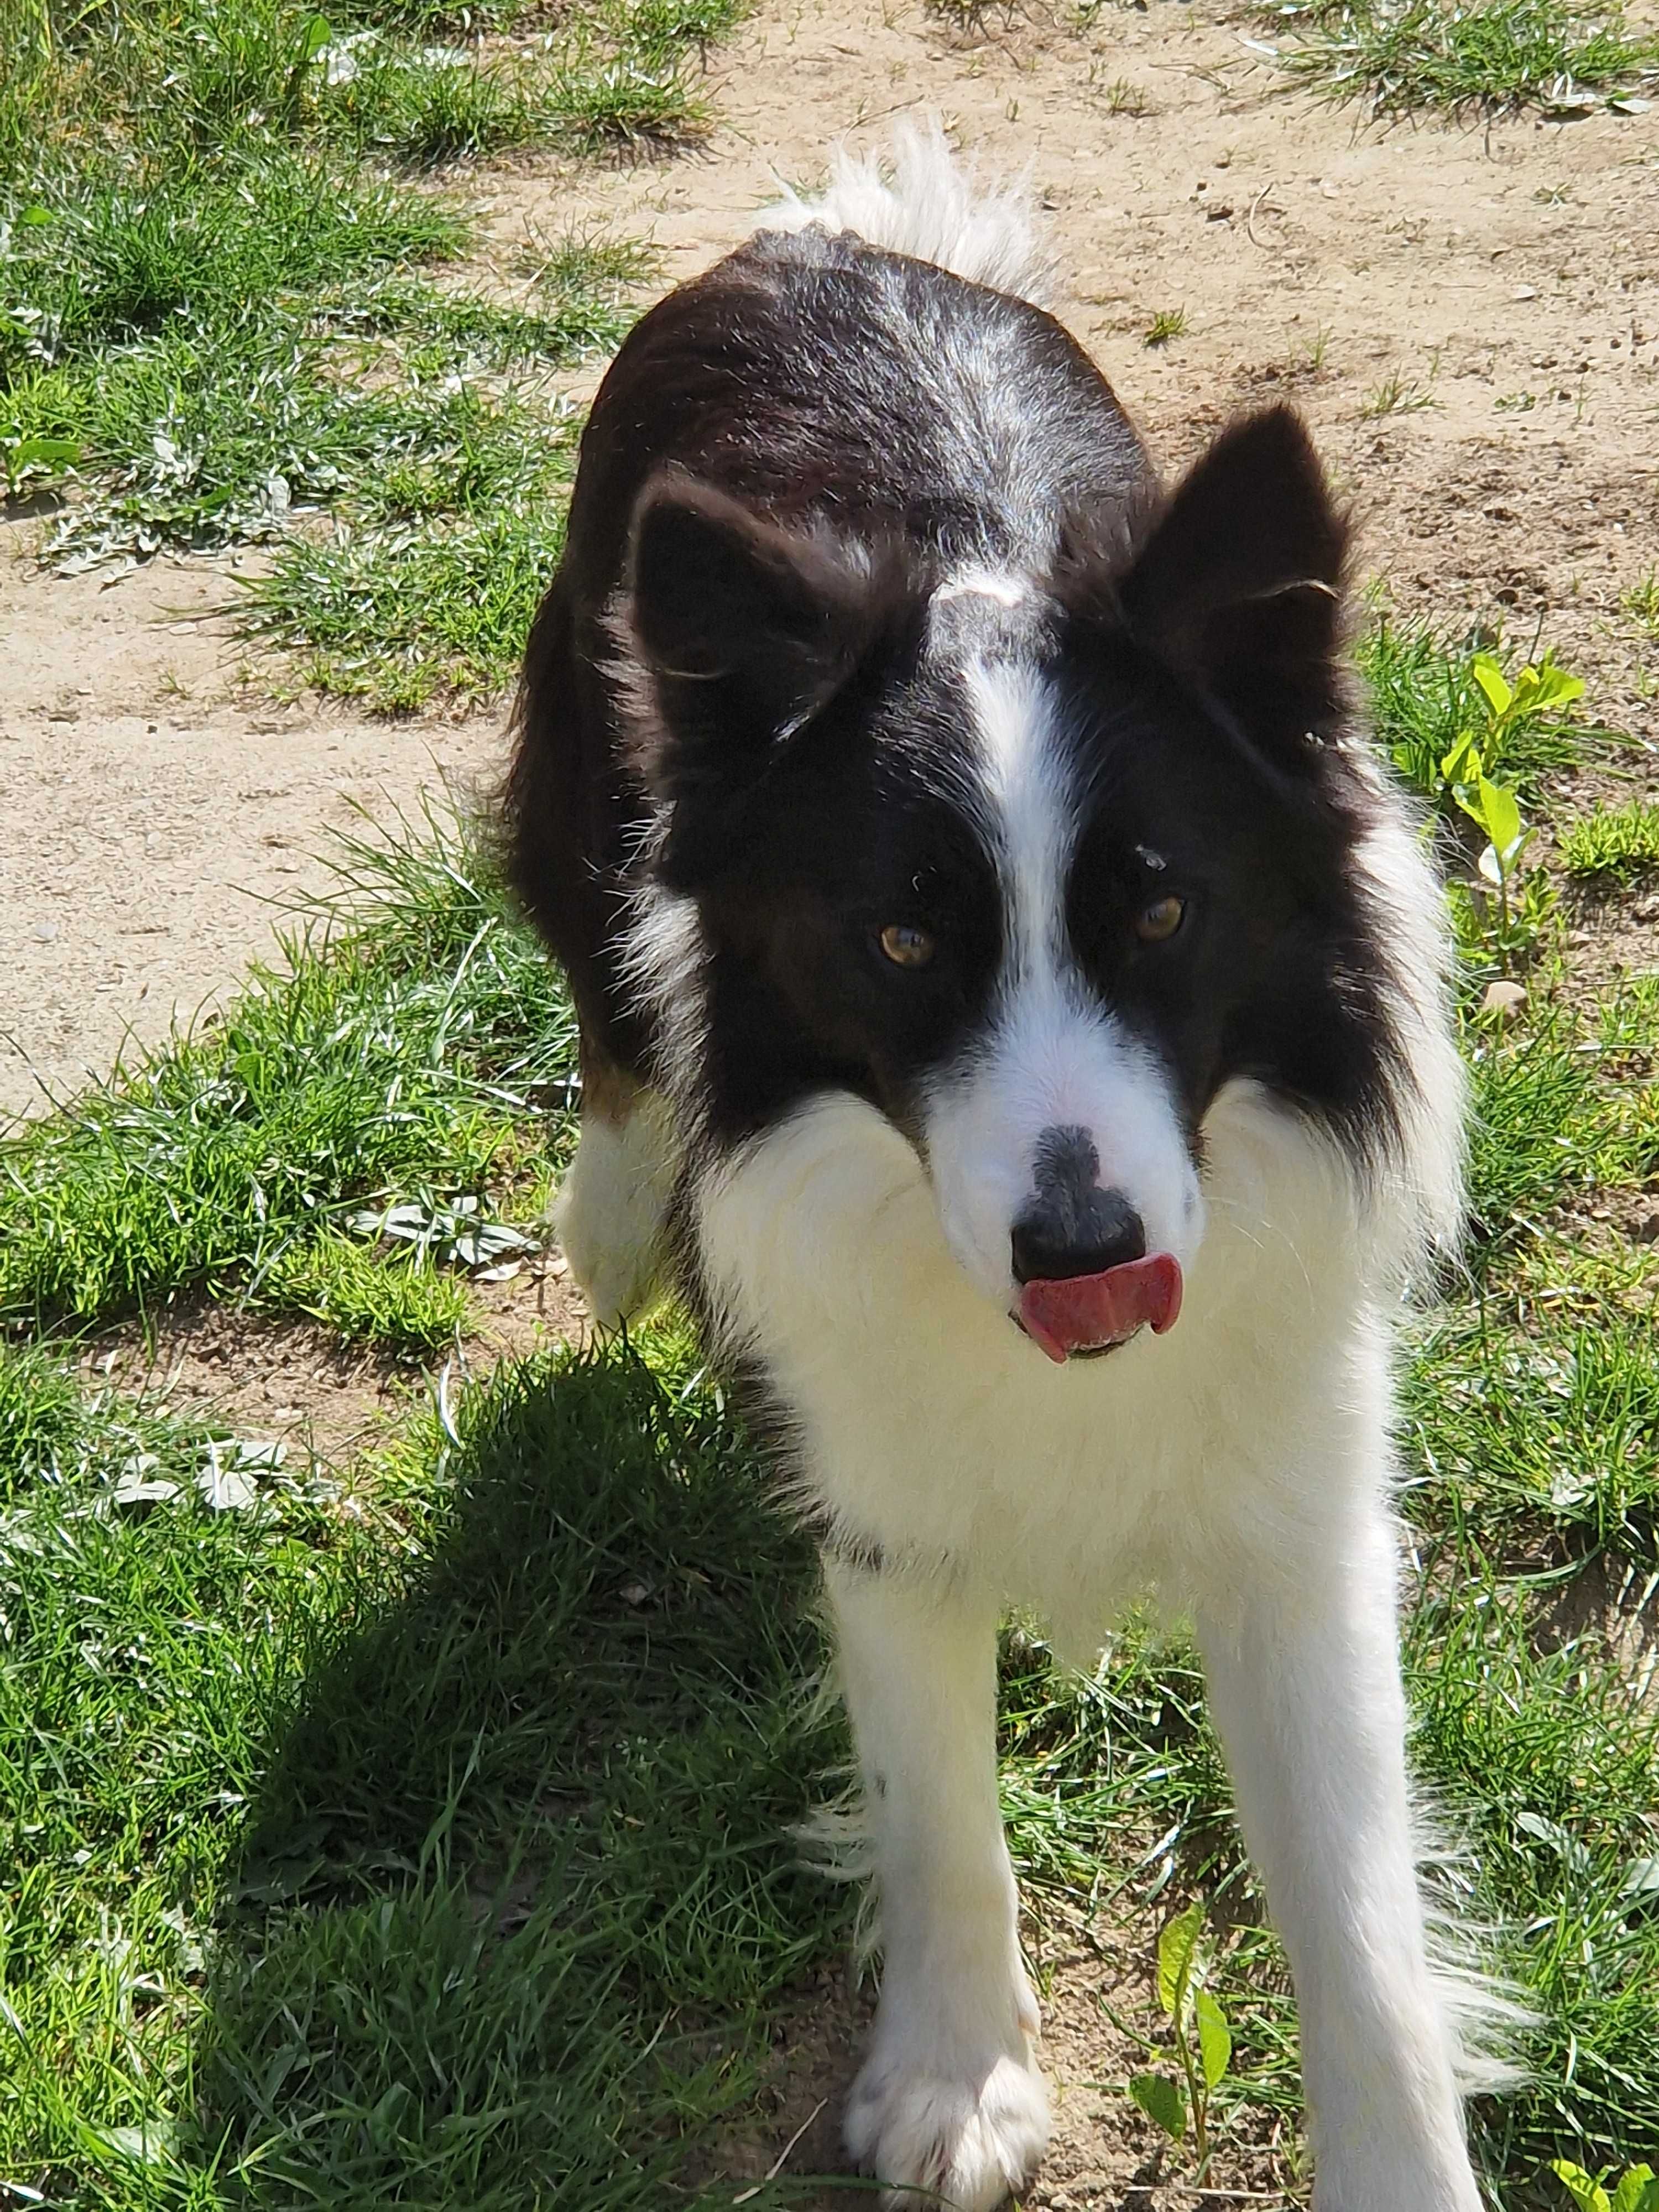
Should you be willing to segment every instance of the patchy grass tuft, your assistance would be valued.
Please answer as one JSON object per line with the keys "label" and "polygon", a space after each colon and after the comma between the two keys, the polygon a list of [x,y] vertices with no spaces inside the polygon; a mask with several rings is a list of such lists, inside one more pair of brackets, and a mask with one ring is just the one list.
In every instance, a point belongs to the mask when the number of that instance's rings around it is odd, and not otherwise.
{"label": "patchy grass tuft", "polygon": [[283,544],[269,572],[250,586],[252,629],[292,655],[302,678],[317,688],[387,712],[416,709],[439,691],[486,696],[511,679],[538,604],[559,556],[564,530],[563,473],[551,467],[541,483],[528,482],[492,514],[466,514],[435,527],[339,528],[328,538],[295,538]]}
{"label": "patchy grass tuft", "polygon": [[[573,360],[617,343],[648,258],[626,241],[574,238],[550,244],[511,300],[441,282],[473,241],[469,210],[399,173],[473,160],[508,145],[560,142],[583,150],[673,142],[699,127],[698,56],[736,17],[735,0],[599,0],[534,42],[486,52],[455,19],[460,45],[434,44],[438,10],[341,28],[292,0],[183,0],[167,11],[57,15],[39,0],[25,64],[0,94],[0,479],[9,492],[60,489],[69,501],[46,556],[64,568],[290,536],[296,518],[325,512],[350,532],[349,557],[328,559],[310,599],[298,554],[258,619],[308,653],[313,673],[380,704],[408,704],[448,684],[472,689],[500,680],[501,647],[465,643],[471,600],[489,599],[503,518],[511,516],[509,561],[551,558],[565,492],[569,421],[550,378]],[[411,672],[396,645],[378,672],[343,640],[339,583],[349,572],[372,610],[402,589],[411,558],[424,586],[444,588],[431,651]]]}
{"label": "patchy grass tuft", "polygon": [[549,966],[477,854],[450,822],[437,835],[356,841],[340,852],[341,895],[304,913],[289,942],[289,973],[259,970],[229,1008],[0,1144],[0,1316],[36,1329],[88,1323],[188,1295],[226,1296],[313,1315],[346,1333],[420,1347],[447,1341],[466,1310],[462,1285],[434,1271],[429,1254],[397,1241],[382,1251],[356,1217],[404,1203],[434,1208],[465,1195],[489,1218],[498,1201],[536,1206],[543,1116],[562,1108],[574,1050],[573,1016]]}
{"label": "patchy grass tuft", "polygon": [[1437,404],[1426,388],[1396,369],[1365,396],[1358,410],[1362,419],[1375,419],[1395,414],[1419,411],[1434,407]]}
{"label": "patchy grass tuft", "polygon": [[1607,877],[1626,883],[1659,869],[1659,806],[1633,800],[1623,806],[1587,816],[1570,824],[1558,842],[1561,864],[1571,873],[1583,877]]}
{"label": "patchy grass tuft", "polygon": [[1650,572],[1622,595],[1621,602],[1624,611],[1653,638],[1659,641],[1659,568]]}
{"label": "patchy grass tuft", "polygon": [[1355,657],[1368,694],[1376,744],[1413,790],[1427,794],[1443,781],[1441,766],[1471,731],[1484,740],[1487,773],[1498,774],[1527,805],[1538,800],[1545,776],[1575,766],[1582,756],[1585,732],[1571,709],[1554,708],[1515,719],[1505,726],[1501,748],[1492,750],[1490,713],[1475,676],[1473,649],[1430,623],[1399,620],[1385,613],[1359,639]]}
{"label": "patchy grass tuft", "polygon": [[1275,12],[1292,27],[1297,41],[1282,49],[1282,65],[1333,100],[1358,100],[1378,114],[1536,106],[1554,112],[1577,112],[1636,92],[1659,72],[1659,40],[1650,31],[1631,28],[1618,5],[1593,14],[1560,0],[1480,0],[1473,6],[1448,5],[1448,0],[1314,0],[1314,5],[1291,4]]}

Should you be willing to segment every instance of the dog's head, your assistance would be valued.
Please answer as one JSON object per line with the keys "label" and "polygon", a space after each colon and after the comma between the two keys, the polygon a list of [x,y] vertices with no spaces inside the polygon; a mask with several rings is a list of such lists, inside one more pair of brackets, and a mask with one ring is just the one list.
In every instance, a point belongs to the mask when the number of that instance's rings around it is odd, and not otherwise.
{"label": "dog's head", "polygon": [[705,998],[698,1076],[714,1133],[733,1141],[769,1126],[824,1089],[848,1089],[876,1106],[913,1143],[932,1180],[945,1239],[967,1273],[1057,1358],[1171,1324],[1203,1227],[1203,1129],[1212,1101],[1230,1081],[1254,1080],[1361,1152],[1382,1098],[1378,960],[1352,857],[1367,802],[1363,781],[1339,744],[1346,713],[1339,662],[1345,531],[1297,419],[1280,409],[1231,429],[1129,538],[1098,544],[1081,515],[1038,575],[781,526],[724,494],[673,476],[647,484],[635,515],[620,627],[647,705],[641,767],[662,809],[656,880],[696,910]]}

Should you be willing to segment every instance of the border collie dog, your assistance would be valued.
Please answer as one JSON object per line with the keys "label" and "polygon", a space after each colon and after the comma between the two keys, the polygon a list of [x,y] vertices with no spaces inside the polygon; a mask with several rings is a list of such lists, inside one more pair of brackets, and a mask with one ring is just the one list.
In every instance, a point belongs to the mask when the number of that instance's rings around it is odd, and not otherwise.
{"label": "border collie dog", "polygon": [[884,1966],[873,2037],[846,2110],[848,2147],[865,2171],[981,2212],[1030,2179],[1048,2119],[996,1785],[994,1656],[1005,1603],[1038,1607],[1064,1649],[1097,1649],[1121,1605],[1147,1592],[1197,1628],[1245,1835],[1293,1966],[1320,2212],[1478,2212],[1460,2111],[1459,1989],[1431,1966],[1410,1823],[1390,1501],[1390,1334],[1406,1275],[1458,1223],[1462,1089],[1445,1006],[1441,897],[1411,823],[1357,734],[1340,655],[1346,531],[1299,420],[1283,407],[1236,422],[1167,493],[1106,381],[1034,295],[1041,281],[1024,199],[957,169],[937,132],[902,143],[896,179],[843,159],[820,202],[787,201],[745,244],[644,316],[611,367],[584,436],[565,552],[530,640],[507,806],[514,881],[568,974],[581,1021],[582,1136],[556,1214],[566,1253],[600,1323],[617,1324],[674,1279],[769,1407],[788,1489],[817,1531],[860,1768]]}

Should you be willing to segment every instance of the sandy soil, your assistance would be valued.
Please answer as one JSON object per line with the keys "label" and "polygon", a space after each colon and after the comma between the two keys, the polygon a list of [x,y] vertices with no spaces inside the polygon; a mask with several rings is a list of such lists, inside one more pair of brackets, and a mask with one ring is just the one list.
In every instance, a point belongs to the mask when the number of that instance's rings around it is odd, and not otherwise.
{"label": "sandy soil", "polygon": [[[1659,114],[1555,124],[1528,116],[1465,127],[1366,128],[1280,88],[1249,18],[1170,0],[1103,11],[1086,33],[1020,9],[955,31],[906,0],[761,0],[756,21],[714,61],[717,126],[704,152],[672,163],[594,169],[538,160],[477,179],[495,245],[600,220],[656,239],[671,280],[690,276],[743,235],[780,180],[813,181],[836,135],[875,143],[902,114],[941,112],[964,147],[998,168],[1031,167],[1062,263],[1056,309],[1095,353],[1169,466],[1181,465],[1232,411],[1287,395],[1304,409],[1361,521],[1360,564],[1404,607],[1545,635],[1589,681],[1595,713],[1630,740],[1598,758],[1589,789],[1659,789],[1659,656],[1619,611],[1619,596],[1659,558]],[[32,562],[34,521],[15,516],[0,529],[0,886],[9,957],[0,984],[0,1115],[105,1066],[125,1035],[151,1040],[270,947],[271,906],[309,880],[325,830],[359,803],[409,808],[436,773],[487,775],[500,760],[500,714],[373,724],[313,702],[275,707],[248,677],[222,611],[234,595],[229,566],[160,564],[113,580],[50,580]],[[1060,2087],[1056,2148],[1027,2207],[1131,2211],[1199,2200],[1159,2183],[1150,2129],[1115,2090],[1135,2061],[1101,2003],[1148,2030],[1152,1926],[1073,1931],[1051,1958],[1046,2057]],[[335,1453],[371,1431],[403,1377],[338,1365],[307,1334],[198,1319],[154,1347],[111,1341],[123,1367]],[[781,2029],[775,2122],[731,2145],[725,2166],[737,2184],[764,2172],[801,2128],[790,2166],[823,2171],[865,2001],[835,1973],[805,1990]],[[1659,904],[1578,902],[1571,919],[1583,967],[1659,957]],[[1233,2150],[1216,2183],[1279,2203],[1286,2168],[1261,2144]],[[502,1341],[537,1329],[528,1284],[503,1297]],[[1186,334],[1158,350],[1142,342],[1154,313],[1182,308]],[[1376,414],[1370,397],[1395,375],[1425,404]]]}
{"label": "sandy soil", "polygon": [[155,562],[133,572],[60,579],[46,576],[31,556],[32,523],[0,524],[0,919],[6,958],[0,981],[0,1122],[104,1073],[129,1040],[149,1044],[240,975],[251,957],[275,957],[282,905],[325,877],[317,860],[331,830],[354,826],[354,804],[380,814],[417,807],[421,787],[486,769],[496,758],[496,719],[400,725],[347,717],[315,702],[283,707],[248,680],[226,616],[237,588],[229,564]]}

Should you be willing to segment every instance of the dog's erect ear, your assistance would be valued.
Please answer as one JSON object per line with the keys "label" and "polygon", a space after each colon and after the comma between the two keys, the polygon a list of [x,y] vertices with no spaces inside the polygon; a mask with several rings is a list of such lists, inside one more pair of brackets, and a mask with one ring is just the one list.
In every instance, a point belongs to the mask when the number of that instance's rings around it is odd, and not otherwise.
{"label": "dog's erect ear", "polygon": [[890,584],[866,550],[829,536],[781,528],[725,494],[670,472],[647,484],[636,509],[630,550],[629,617],[634,644],[654,695],[654,723],[641,766],[653,790],[676,805],[671,841],[685,844],[699,801],[728,799],[751,785],[847,681],[869,647],[890,599]]}
{"label": "dog's erect ear", "polygon": [[1120,608],[1131,632],[1185,680],[1221,705],[1262,753],[1281,767],[1313,757],[1309,738],[1322,738],[1340,720],[1344,706],[1340,661],[1346,530],[1302,422],[1282,406],[1247,419],[1223,432],[1169,498],[1116,585]]}

